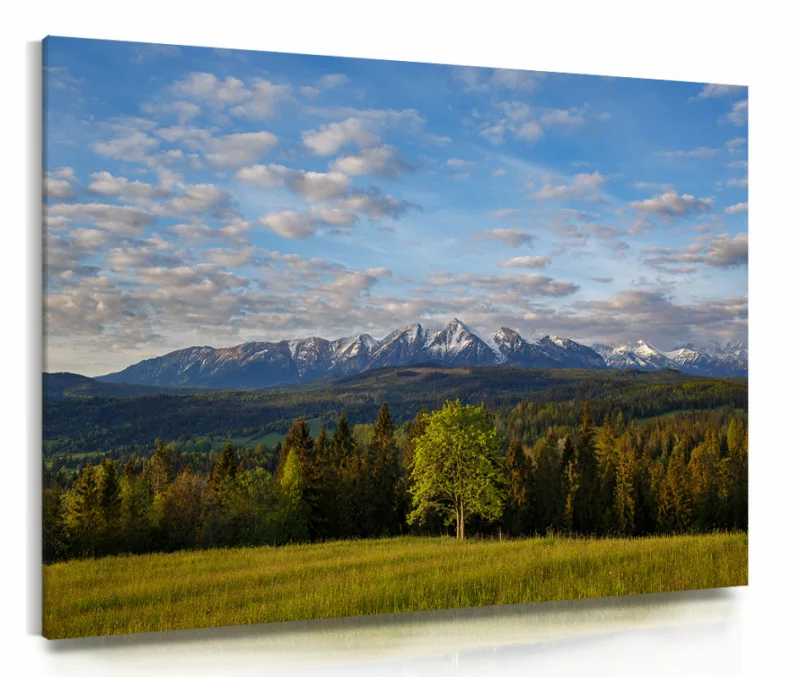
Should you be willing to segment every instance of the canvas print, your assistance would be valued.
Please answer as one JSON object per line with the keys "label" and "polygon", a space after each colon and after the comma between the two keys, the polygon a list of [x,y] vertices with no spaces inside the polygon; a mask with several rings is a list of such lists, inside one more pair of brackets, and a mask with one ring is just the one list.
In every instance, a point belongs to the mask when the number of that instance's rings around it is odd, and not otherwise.
{"label": "canvas print", "polygon": [[50,37],[44,42],[43,311],[43,629],[48,638],[68,638],[747,585],[748,540],[748,91],[742,86]]}

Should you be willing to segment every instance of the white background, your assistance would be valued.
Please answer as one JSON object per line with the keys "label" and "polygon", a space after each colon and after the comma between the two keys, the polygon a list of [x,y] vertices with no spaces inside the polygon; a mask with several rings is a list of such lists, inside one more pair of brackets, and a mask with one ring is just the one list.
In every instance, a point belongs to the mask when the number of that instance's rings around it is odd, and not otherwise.
{"label": "white background", "polygon": [[[2,283],[0,412],[3,421],[0,530],[2,671],[8,675],[225,674],[458,675],[575,674],[779,675],[795,673],[798,620],[798,458],[797,345],[799,143],[798,134],[797,21],[786,2],[699,2],[518,2],[302,2],[192,1],[5,2],[1,22],[0,145],[0,242]],[[38,529],[40,350],[40,159],[37,42],[47,34],[587,73],[750,85],[751,508],[750,585],[747,589],[326,622],[151,635],[137,638],[49,643],[37,636],[39,557],[32,534]]]}

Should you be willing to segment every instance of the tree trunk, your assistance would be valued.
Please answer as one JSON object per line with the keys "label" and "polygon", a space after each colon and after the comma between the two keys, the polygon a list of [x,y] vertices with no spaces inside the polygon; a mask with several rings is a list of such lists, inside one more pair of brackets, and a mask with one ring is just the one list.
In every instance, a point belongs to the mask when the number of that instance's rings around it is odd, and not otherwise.
{"label": "tree trunk", "polygon": [[464,523],[464,508],[463,503],[459,503],[457,510],[457,540],[463,540],[465,536]]}

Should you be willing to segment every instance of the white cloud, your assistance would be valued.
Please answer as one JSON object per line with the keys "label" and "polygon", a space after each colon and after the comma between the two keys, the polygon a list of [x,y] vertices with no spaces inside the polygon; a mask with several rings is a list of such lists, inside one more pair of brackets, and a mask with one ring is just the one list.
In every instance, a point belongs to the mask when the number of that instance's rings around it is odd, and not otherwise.
{"label": "white cloud", "polygon": [[43,197],[46,200],[60,200],[69,201],[75,199],[76,192],[72,184],[78,181],[72,167],[62,167],[45,174],[42,185]]}
{"label": "white cloud", "polygon": [[217,210],[224,208],[230,200],[230,193],[212,184],[195,184],[185,186],[183,194],[172,199],[169,203],[172,210],[177,213],[197,213],[212,209]]}
{"label": "white cloud", "polygon": [[748,237],[747,233],[739,233],[732,238],[726,234],[719,235],[709,243],[709,252],[705,259],[706,264],[713,267],[730,268],[747,264],[748,258]]}
{"label": "white cloud", "polygon": [[574,200],[579,200],[591,202],[604,202],[604,200],[595,193],[605,185],[606,178],[598,172],[591,173],[580,173],[573,176],[569,184],[554,184],[546,181],[534,196],[541,200],[557,200],[561,201]]}
{"label": "white cloud", "polygon": [[499,265],[503,267],[541,268],[548,265],[552,262],[549,257],[541,255],[537,256],[523,256],[510,258],[502,261]]}
{"label": "white cloud", "polygon": [[303,144],[308,151],[317,156],[325,156],[337,153],[343,146],[355,144],[363,148],[380,144],[380,137],[369,129],[363,120],[358,118],[349,118],[341,122],[335,122],[324,125],[317,130],[309,130],[302,132]]}
{"label": "white cloud", "polygon": [[496,241],[513,248],[517,248],[524,244],[529,245],[533,242],[535,236],[519,229],[509,228],[496,228],[490,230],[477,232],[474,236],[475,241]]}
{"label": "white cloud", "polygon": [[706,159],[715,157],[720,151],[721,149],[702,146],[687,150],[667,151],[656,153],[670,159],[675,158],[702,158]]}
{"label": "white cloud", "polygon": [[714,198],[697,198],[689,194],[680,195],[674,191],[670,191],[645,200],[631,202],[630,206],[639,213],[659,215],[663,218],[684,217],[694,212],[700,213],[710,210]]}
{"label": "white cloud", "polygon": [[266,131],[233,134],[212,138],[207,142],[206,159],[212,167],[223,168],[239,167],[255,162],[263,157],[277,145],[278,139],[275,135]]}
{"label": "white cloud", "polygon": [[344,173],[336,172],[320,173],[291,169],[281,165],[273,164],[269,165],[255,165],[241,169],[233,176],[239,181],[269,189],[284,187],[310,201],[326,200],[345,195],[351,184],[351,178]]}
{"label": "white cloud", "polygon": [[538,89],[542,80],[547,76],[543,72],[507,69],[496,69],[465,67],[459,67],[454,70],[455,78],[464,84],[466,91],[479,92],[488,92],[496,90],[505,89],[513,91],[530,92]]}
{"label": "white cloud", "polygon": [[716,84],[706,84],[703,88],[696,96],[690,98],[689,101],[706,99],[711,98],[724,97],[739,94],[746,89],[746,87],[734,85]]}
{"label": "white cloud", "polygon": [[519,209],[509,208],[504,208],[492,212],[488,214],[489,218],[494,219],[499,219],[504,218],[518,214],[520,211]]}
{"label": "white cloud", "polygon": [[58,204],[47,207],[47,214],[66,217],[75,221],[92,223],[100,228],[114,232],[133,234],[138,233],[143,226],[152,224],[155,220],[152,214],[131,206],[124,206],[95,203],[83,203],[79,204]]}
{"label": "white cloud", "polygon": [[321,89],[331,89],[346,84],[350,80],[343,74],[328,74],[318,79],[317,86]]}
{"label": "white cloud", "polygon": [[184,97],[208,102],[215,105],[228,106],[240,103],[246,100],[251,96],[244,83],[236,78],[228,75],[223,81],[210,73],[195,72],[190,74],[187,78],[174,82],[170,88],[171,92],[178,97]]}
{"label": "white cloud", "polygon": [[734,153],[739,151],[741,147],[747,144],[747,139],[743,137],[736,137],[726,142],[726,147],[730,153]]}
{"label": "white cloud", "polygon": [[92,181],[87,187],[87,192],[107,197],[112,196],[142,198],[152,197],[156,191],[152,185],[138,181],[130,181],[124,177],[116,177],[106,171],[101,171],[90,175]]}
{"label": "white cloud", "polygon": [[101,155],[124,161],[141,163],[146,162],[151,151],[159,147],[159,141],[143,131],[134,131],[134,132],[115,137],[109,140],[95,143],[92,147],[95,152]]}
{"label": "white cloud", "polygon": [[725,207],[724,212],[730,215],[742,213],[746,213],[748,210],[748,202],[741,202],[736,204]]}
{"label": "white cloud", "polygon": [[385,145],[362,150],[341,156],[329,165],[331,170],[352,176],[359,176],[374,174],[389,178],[395,177],[410,168],[403,160],[397,149],[392,146]]}
{"label": "white cloud", "polygon": [[742,126],[746,124],[748,120],[748,99],[743,99],[733,104],[731,110],[723,116],[723,120],[728,122],[737,126]]}

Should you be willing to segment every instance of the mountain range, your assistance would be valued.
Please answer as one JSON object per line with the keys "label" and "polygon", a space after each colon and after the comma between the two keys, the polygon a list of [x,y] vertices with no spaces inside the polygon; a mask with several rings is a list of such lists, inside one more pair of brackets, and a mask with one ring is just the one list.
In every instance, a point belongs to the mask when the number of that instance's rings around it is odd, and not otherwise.
{"label": "mountain range", "polygon": [[512,329],[502,327],[486,342],[459,320],[455,318],[439,331],[424,329],[418,322],[392,332],[380,341],[366,334],[333,340],[316,337],[272,342],[250,342],[229,348],[191,347],[137,363],[119,372],[97,377],[101,381],[156,386],[187,386],[211,388],[260,388],[358,373],[371,369],[429,363],[451,367],[466,366],[509,366],[525,368],[579,368],[584,369],[631,368],[647,371],[669,368],[701,375],[720,376],[746,375],[747,369],[747,348],[742,344],[715,345],[705,351],[687,345],[665,354],[641,340],[632,346],[624,345],[615,347],[599,344],[589,347],[566,338],[550,336],[528,341]]}

